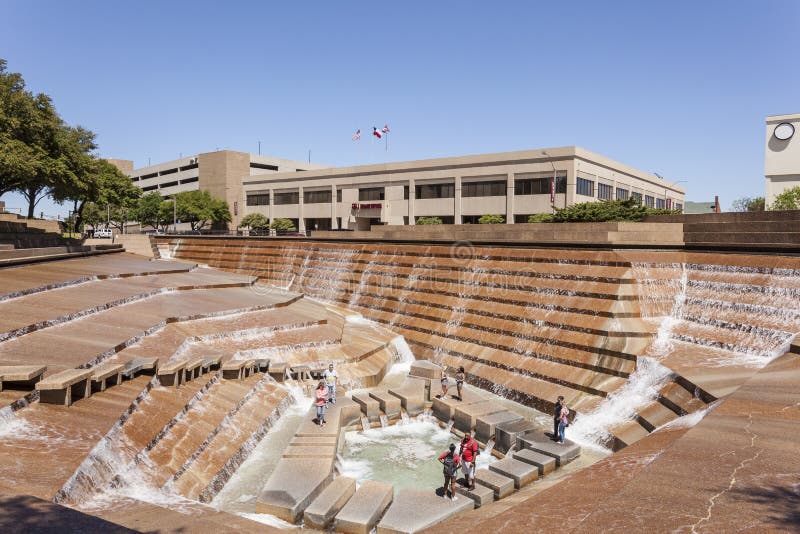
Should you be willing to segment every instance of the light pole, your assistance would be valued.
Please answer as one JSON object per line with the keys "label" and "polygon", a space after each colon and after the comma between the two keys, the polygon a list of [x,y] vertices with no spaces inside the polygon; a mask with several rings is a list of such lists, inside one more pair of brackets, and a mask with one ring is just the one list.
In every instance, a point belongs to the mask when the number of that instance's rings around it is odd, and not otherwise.
{"label": "light pole", "polygon": [[[551,208],[554,214],[555,212],[555,206],[554,206],[556,190],[557,175],[557,171],[553,160],[550,159],[550,163],[553,169],[553,176],[551,180]],[[549,153],[544,149],[541,154],[549,158],[550,157]],[[566,206],[566,192],[565,194],[565,208]]]}
{"label": "light pole", "polygon": [[[668,197],[667,196],[668,187],[665,184],[664,189],[664,202],[665,200],[664,208],[666,209]],[[663,176],[656,172],[652,173],[660,179],[666,182],[666,180]],[[673,182],[672,185],[676,185],[682,183],[686,183],[689,181],[687,180],[678,180],[680,181]]]}

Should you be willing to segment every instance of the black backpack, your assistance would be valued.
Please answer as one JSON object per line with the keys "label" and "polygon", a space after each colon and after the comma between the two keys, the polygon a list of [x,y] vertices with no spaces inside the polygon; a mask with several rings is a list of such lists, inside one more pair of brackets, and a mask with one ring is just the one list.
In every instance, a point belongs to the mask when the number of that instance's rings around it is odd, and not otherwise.
{"label": "black backpack", "polygon": [[443,460],[444,464],[443,474],[447,476],[455,476],[458,470],[458,466],[457,465],[453,454],[448,453]]}

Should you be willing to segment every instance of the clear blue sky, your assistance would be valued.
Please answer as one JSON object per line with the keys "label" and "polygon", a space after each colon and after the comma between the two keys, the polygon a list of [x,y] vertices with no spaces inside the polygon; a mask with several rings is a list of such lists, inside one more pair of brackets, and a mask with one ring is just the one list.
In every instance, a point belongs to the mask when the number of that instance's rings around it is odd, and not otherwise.
{"label": "clear blue sky", "polygon": [[[313,162],[342,165],[572,145],[578,145],[673,181],[686,180],[688,200],[705,200],[719,194],[724,207],[740,196],[763,196],[764,116],[800,112],[800,61],[797,48],[800,2],[793,0],[732,1],[440,2],[156,2],[0,0],[0,56],[8,60],[10,70],[23,73],[30,89],[51,95],[65,120],[97,132],[101,156],[131,159],[139,166],[220,148],[256,152],[260,139],[263,154],[305,160],[310,148]],[[371,128],[388,123],[393,131],[388,155],[370,145]],[[349,140],[358,127],[366,134],[358,144]],[[4,196],[9,206],[23,205],[18,198]],[[45,213],[56,213],[58,208],[45,203]]]}

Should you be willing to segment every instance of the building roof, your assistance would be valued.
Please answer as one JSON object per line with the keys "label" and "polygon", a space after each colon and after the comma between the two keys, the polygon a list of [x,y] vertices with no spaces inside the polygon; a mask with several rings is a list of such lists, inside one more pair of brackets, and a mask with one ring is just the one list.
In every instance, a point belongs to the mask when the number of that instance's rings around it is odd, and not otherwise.
{"label": "building roof", "polygon": [[711,200],[712,201],[685,201],[683,213],[686,214],[690,214],[715,213],[715,201]]}

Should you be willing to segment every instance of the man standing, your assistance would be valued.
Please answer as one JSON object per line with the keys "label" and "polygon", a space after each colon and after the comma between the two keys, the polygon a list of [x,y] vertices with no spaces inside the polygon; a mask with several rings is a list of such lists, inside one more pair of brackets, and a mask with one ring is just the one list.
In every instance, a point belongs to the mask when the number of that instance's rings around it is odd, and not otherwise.
{"label": "man standing", "polygon": [[336,403],[336,386],[338,382],[339,375],[334,369],[334,365],[331,363],[326,371],[325,370],[324,377],[328,392],[328,402],[334,404]]}
{"label": "man standing", "polygon": [[554,425],[553,438],[554,441],[559,441],[559,427],[564,398],[563,396],[558,396],[556,405],[555,403],[553,422]]}
{"label": "man standing", "polygon": [[471,437],[471,433],[467,431],[460,443],[460,452],[462,471],[465,476],[466,485],[470,490],[474,490],[475,484],[475,475],[477,455],[479,454],[479,447],[477,442]]}

